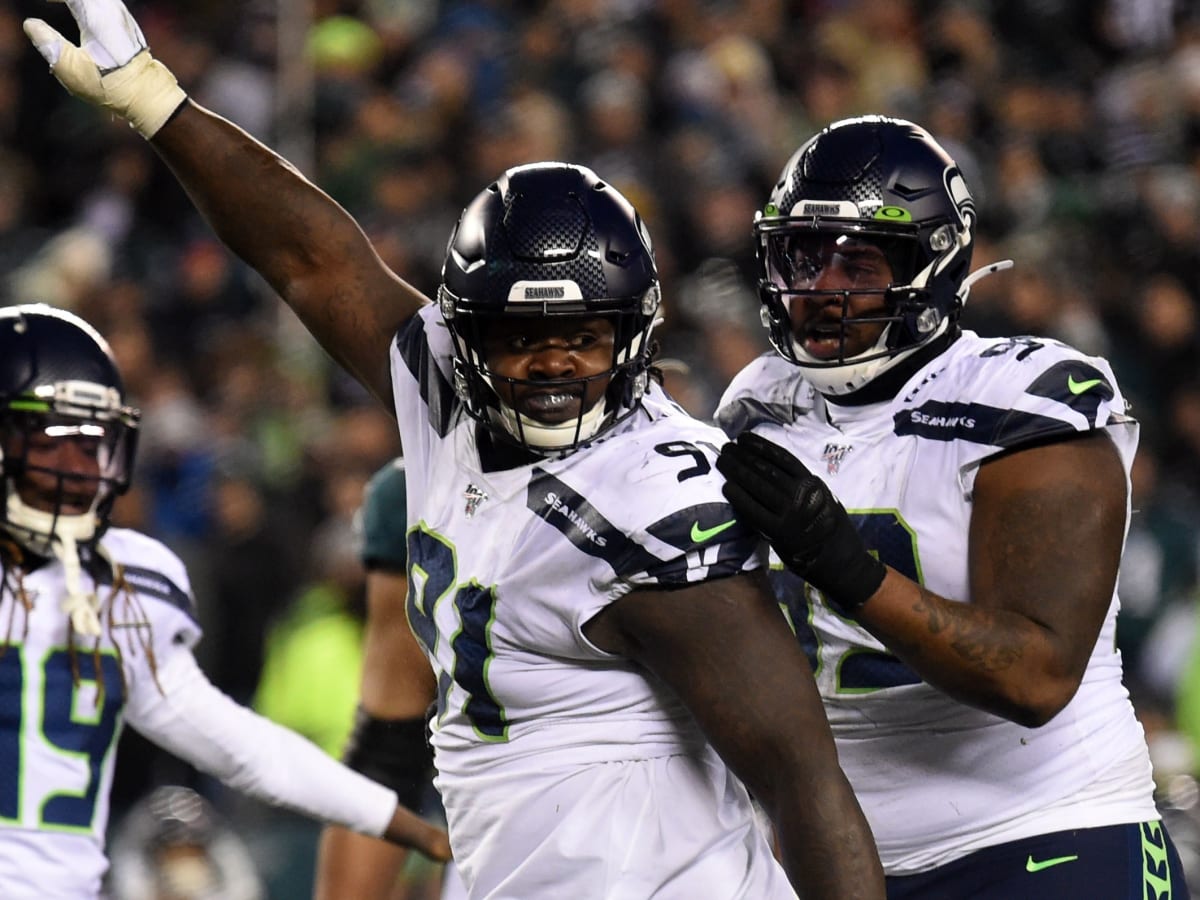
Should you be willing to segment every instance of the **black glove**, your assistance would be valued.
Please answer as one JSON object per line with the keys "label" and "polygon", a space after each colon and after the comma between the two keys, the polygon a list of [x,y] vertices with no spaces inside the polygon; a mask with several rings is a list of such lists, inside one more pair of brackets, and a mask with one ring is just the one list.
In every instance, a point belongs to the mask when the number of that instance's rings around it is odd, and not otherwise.
{"label": "black glove", "polygon": [[886,566],[868,552],[859,533],[846,512],[824,482],[785,449],[749,431],[723,447],[716,466],[727,480],[723,492],[742,520],[765,536],[786,566],[822,593],[841,615],[852,616],[880,586],[886,574]]}

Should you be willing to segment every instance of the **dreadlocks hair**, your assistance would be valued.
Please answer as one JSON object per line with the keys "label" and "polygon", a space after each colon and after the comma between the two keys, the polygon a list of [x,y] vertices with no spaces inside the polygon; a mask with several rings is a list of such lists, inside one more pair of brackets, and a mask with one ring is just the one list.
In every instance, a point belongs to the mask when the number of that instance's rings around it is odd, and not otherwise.
{"label": "dreadlocks hair", "polygon": [[[163,693],[158,677],[156,656],[154,652],[152,625],[139,596],[126,579],[124,566],[109,560],[97,544],[97,552],[112,567],[112,584],[104,601],[100,604],[101,620],[117,659],[123,693],[127,693],[128,684],[125,668],[126,659],[144,655],[157,689]],[[0,659],[6,654],[11,646],[24,644],[28,636],[29,618],[36,595],[31,595],[23,583],[28,558],[22,547],[6,535],[0,532],[0,591],[12,599],[6,621],[4,638],[0,643]],[[83,680],[80,670],[78,653],[90,652],[99,698],[103,699],[106,689],[104,670],[101,662],[103,634],[93,639],[90,649],[86,650],[78,645],[74,626],[68,616],[67,648],[70,655],[72,682],[77,689]],[[13,640],[18,606],[24,617],[20,635]],[[100,587],[93,575],[93,587],[98,591]]]}
{"label": "dreadlocks hair", "polygon": [[0,532],[0,592],[5,593],[13,599],[9,611],[4,641],[0,643],[0,659],[4,656],[13,642],[12,638],[17,606],[20,605],[24,613],[24,626],[19,643],[23,644],[27,638],[28,630],[28,616],[32,609],[32,599],[25,589],[22,574],[25,554],[20,545],[4,534]]}

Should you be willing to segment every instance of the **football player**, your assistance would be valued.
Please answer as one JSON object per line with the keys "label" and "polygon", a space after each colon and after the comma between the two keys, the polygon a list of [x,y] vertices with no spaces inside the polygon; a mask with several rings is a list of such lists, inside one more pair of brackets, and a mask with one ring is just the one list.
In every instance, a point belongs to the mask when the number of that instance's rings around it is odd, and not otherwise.
{"label": "football player", "polygon": [[449,856],[446,835],[397,804],[396,793],[335,762],[311,743],[251,712],[215,688],[200,670],[191,650],[201,636],[185,566],[166,546],[133,530],[108,527],[113,502],[130,485],[140,413],[127,405],[121,379],[106,342],[85,322],[72,314],[36,303],[0,309],[0,564],[2,568],[0,666],[0,895],[6,898],[80,898],[97,896],[107,864],[104,843],[117,737],[125,723],[160,746],[233,787],[272,803],[421,849],[439,860]]}
{"label": "football player", "polygon": [[736,510],[770,539],[778,561],[775,584],[812,662],[844,765],[875,833],[893,898],[1182,898],[1188,896],[1177,858],[1155,806],[1147,746],[1122,681],[1121,657],[1115,648],[1116,580],[1129,513],[1129,471],[1139,434],[1107,362],[1041,337],[985,338],[960,328],[958,319],[973,279],[1011,264],[995,263],[969,276],[977,211],[959,168],[926,131],[907,121],[870,116],[834,123],[801,147],[789,162],[756,223],[762,308],[776,352],[757,359],[735,379],[722,400],[718,420],[738,441],[725,447],[719,463]]}
{"label": "football player", "polygon": [[[431,727],[437,777],[459,870],[472,897],[794,897],[883,897],[883,879],[869,831],[838,762],[811,672],[761,572],[759,539],[733,516],[714,468],[721,432],[686,416],[651,378],[651,335],[658,313],[659,286],[650,242],[639,216],[623,197],[588,169],[564,164],[529,165],[508,171],[467,206],[451,238],[436,305],[391,272],[347,213],[261,143],[185,97],[172,75],[150,56],[140,30],[119,0],[70,0],[82,48],[35,19],[24,26],[58,79],[76,95],[122,115],[153,144],[223,240],[267,279],[331,355],[397,414],[407,468],[409,620],[434,669],[437,712]],[[769,813],[779,833],[782,867],[758,827],[747,787]],[[388,754],[387,741],[358,742],[359,763]],[[361,735],[382,737],[386,729],[363,727]]]}

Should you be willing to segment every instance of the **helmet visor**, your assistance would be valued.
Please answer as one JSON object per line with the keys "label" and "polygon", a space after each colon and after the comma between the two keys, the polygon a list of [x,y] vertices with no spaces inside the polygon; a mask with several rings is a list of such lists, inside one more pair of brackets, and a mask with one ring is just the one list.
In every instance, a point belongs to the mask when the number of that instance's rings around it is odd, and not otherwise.
{"label": "helmet visor", "polygon": [[129,428],[121,420],[80,419],[68,416],[22,414],[10,418],[4,434],[4,457],[7,474],[15,478],[17,491],[28,505],[43,512],[77,514],[93,507],[96,501],[125,489],[129,482],[130,457]]}
{"label": "helmet visor", "polygon": [[764,230],[762,238],[767,277],[780,291],[846,290],[859,291],[884,291],[891,287],[909,285],[919,272],[919,247],[916,235],[865,229],[806,225]]}

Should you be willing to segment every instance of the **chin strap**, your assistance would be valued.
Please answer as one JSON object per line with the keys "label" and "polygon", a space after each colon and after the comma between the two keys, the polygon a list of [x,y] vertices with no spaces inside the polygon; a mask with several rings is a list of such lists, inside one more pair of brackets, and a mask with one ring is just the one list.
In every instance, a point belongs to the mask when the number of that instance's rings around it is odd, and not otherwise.
{"label": "chin strap", "polygon": [[95,592],[84,592],[82,584],[82,568],[74,535],[61,533],[56,536],[53,553],[63,565],[65,572],[66,595],[61,605],[62,611],[68,615],[74,630],[84,636],[99,637],[102,632],[99,616],[99,602]]}
{"label": "chin strap", "polygon": [[44,556],[52,556],[63,565],[66,593],[61,605],[62,611],[68,615],[75,633],[98,638],[102,632],[99,616],[99,601],[94,591],[86,593],[83,588],[82,566],[78,550],[79,542],[89,540],[95,535],[96,521],[94,510],[75,516],[63,516],[34,509],[21,501],[19,494],[10,482],[7,503],[7,522],[15,528],[12,536],[27,549]]}

